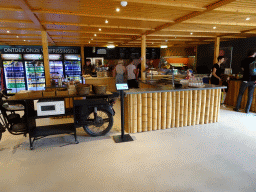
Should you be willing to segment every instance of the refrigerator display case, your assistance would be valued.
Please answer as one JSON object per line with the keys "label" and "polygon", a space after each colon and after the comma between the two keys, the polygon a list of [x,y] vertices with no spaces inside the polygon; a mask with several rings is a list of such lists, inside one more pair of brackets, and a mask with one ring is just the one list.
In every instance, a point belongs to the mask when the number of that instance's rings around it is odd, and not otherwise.
{"label": "refrigerator display case", "polygon": [[27,82],[28,90],[44,90],[45,88],[45,76],[44,67],[42,59],[43,59],[43,55],[41,54],[24,54],[25,65],[26,71],[26,78]]}
{"label": "refrigerator display case", "polygon": [[49,54],[49,62],[51,78],[57,83],[59,77],[64,77],[63,70],[63,66],[62,55],[60,54]]}
{"label": "refrigerator display case", "polygon": [[73,81],[77,81],[77,80],[81,82],[81,77],[82,73],[81,68],[81,60],[80,55],[76,54],[65,54],[64,57],[64,63],[65,77],[71,79],[75,80]]}
{"label": "refrigerator display case", "polygon": [[25,77],[24,66],[22,61],[22,55],[20,54],[2,54],[3,63],[4,73],[5,83],[5,87],[11,90],[7,90],[7,93],[16,93],[22,90],[25,90],[26,88]]}

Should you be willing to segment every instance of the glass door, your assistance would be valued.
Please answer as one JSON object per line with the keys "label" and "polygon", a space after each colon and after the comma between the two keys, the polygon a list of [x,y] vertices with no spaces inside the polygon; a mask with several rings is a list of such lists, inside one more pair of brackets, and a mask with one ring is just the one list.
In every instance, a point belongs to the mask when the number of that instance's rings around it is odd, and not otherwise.
{"label": "glass door", "polygon": [[27,78],[28,90],[44,90],[45,88],[45,78],[43,62],[41,61],[25,61],[26,70]]}
{"label": "glass door", "polygon": [[5,78],[6,88],[11,90],[7,90],[7,93],[16,93],[22,90],[24,90],[26,89],[25,82],[25,75],[24,71],[23,62],[19,61],[3,61],[4,72]]}

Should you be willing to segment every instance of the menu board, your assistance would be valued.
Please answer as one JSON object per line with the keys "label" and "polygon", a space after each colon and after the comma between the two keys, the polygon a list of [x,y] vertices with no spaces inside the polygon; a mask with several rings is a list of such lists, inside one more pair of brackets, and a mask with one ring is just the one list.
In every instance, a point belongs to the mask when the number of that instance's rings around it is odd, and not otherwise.
{"label": "menu board", "polygon": [[41,54],[25,54],[23,55],[24,59],[25,60],[43,60],[43,55]]}
{"label": "menu board", "polygon": [[64,57],[65,60],[79,60],[80,61],[81,60],[80,55],[76,54],[65,54]]}
{"label": "menu board", "polygon": [[22,55],[20,54],[2,54],[1,56],[3,60],[22,60]]}

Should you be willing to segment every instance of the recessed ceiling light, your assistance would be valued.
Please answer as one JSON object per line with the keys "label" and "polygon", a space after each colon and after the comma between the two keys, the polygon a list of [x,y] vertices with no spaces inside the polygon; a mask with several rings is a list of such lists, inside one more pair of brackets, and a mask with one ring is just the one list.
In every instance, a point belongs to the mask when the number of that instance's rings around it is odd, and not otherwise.
{"label": "recessed ceiling light", "polygon": [[7,33],[10,33],[10,31],[7,31]]}
{"label": "recessed ceiling light", "polygon": [[15,36],[18,38],[19,38],[19,36]]}
{"label": "recessed ceiling light", "polygon": [[249,16],[248,18],[247,16],[246,20],[250,20]]}
{"label": "recessed ceiling light", "polygon": [[94,34],[94,36],[97,36],[97,34]]}
{"label": "recessed ceiling light", "polygon": [[25,41],[27,40],[22,40]]}
{"label": "recessed ceiling light", "polygon": [[152,44],[154,44],[153,42]]}
{"label": "recessed ceiling light", "polygon": [[127,6],[128,2],[127,4],[127,1],[121,1],[121,5],[124,7]]}
{"label": "recessed ceiling light", "polygon": [[213,29],[216,29],[216,26],[214,26]]}
{"label": "recessed ceiling light", "polygon": [[89,42],[90,44],[90,41]]}
{"label": "recessed ceiling light", "polygon": [[167,42],[168,42],[168,40],[164,40]]}
{"label": "recessed ceiling light", "polygon": [[190,34],[192,35],[194,33],[191,32]]}
{"label": "recessed ceiling light", "polygon": [[119,12],[121,10],[118,8],[116,8],[116,11]]}
{"label": "recessed ceiling light", "polygon": [[92,38],[91,40],[93,40]]}
{"label": "recessed ceiling light", "polygon": [[99,28],[99,31],[101,31],[101,28]]}
{"label": "recessed ceiling light", "polygon": [[105,23],[108,23],[108,20],[105,20]]}
{"label": "recessed ceiling light", "polygon": [[107,45],[107,48],[115,48],[115,45]]}
{"label": "recessed ceiling light", "polygon": [[162,45],[159,47],[163,48],[167,48],[169,46],[165,45]]}

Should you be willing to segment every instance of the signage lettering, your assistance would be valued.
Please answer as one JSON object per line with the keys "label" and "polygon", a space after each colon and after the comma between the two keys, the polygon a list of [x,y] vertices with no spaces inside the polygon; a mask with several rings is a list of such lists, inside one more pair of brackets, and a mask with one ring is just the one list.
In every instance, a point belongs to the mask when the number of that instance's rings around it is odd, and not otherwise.
{"label": "signage lettering", "polygon": [[[38,47],[37,48],[31,47],[26,47],[22,48],[18,47],[4,47],[2,50],[4,51],[1,53],[43,53],[43,49]],[[74,54],[74,53],[78,54],[80,53],[80,49],[78,48],[64,48],[66,47],[61,48],[57,48],[49,47],[48,51],[51,55],[51,53],[56,54]]]}

